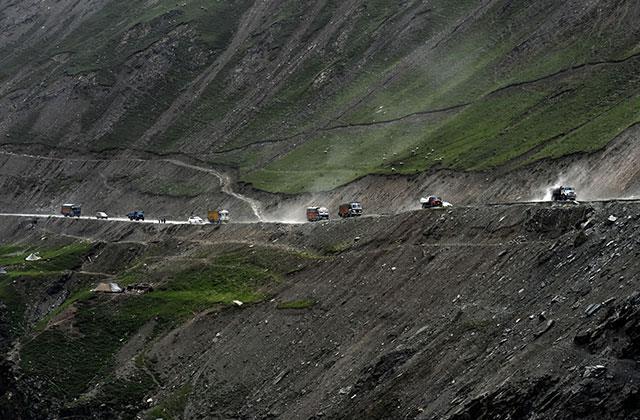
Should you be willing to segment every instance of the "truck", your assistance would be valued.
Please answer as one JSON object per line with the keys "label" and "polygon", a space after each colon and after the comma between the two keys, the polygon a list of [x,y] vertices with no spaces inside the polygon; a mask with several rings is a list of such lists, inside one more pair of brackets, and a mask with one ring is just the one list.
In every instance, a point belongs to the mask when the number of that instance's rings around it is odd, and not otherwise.
{"label": "truck", "polygon": [[429,196],[426,198],[422,198],[420,199],[421,207],[424,209],[440,207],[443,207],[443,202],[441,198],[436,196],[431,195],[433,196]]}
{"label": "truck", "polygon": [[307,208],[306,212],[306,216],[308,221],[313,222],[324,220],[329,220],[329,213],[328,209],[324,207],[313,206]]}
{"label": "truck", "polygon": [[552,189],[552,201],[576,201],[577,195],[574,188],[569,186],[560,186]]}
{"label": "truck", "polygon": [[229,222],[230,218],[229,211],[227,210],[221,209],[223,210],[212,210],[208,211],[207,217],[210,223],[216,224],[220,224]]}
{"label": "truck", "polygon": [[61,208],[61,214],[65,216],[66,217],[78,217],[78,219],[81,215],[81,207],[80,205],[72,204],[66,203],[68,204],[63,204]]}
{"label": "truck", "polygon": [[144,211],[139,210],[135,210],[128,213],[127,216],[130,219],[128,220],[137,221],[144,221],[145,219],[144,215]]}
{"label": "truck", "polygon": [[353,201],[355,202],[345,203],[340,205],[338,211],[339,216],[343,218],[354,217],[361,216],[363,212],[363,208],[359,202]]}

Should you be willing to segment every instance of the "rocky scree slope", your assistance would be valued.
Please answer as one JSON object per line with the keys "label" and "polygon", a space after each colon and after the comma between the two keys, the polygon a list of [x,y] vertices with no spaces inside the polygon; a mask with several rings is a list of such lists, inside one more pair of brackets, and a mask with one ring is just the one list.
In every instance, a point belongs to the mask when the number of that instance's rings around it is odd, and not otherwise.
{"label": "rocky scree slope", "polygon": [[[130,417],[139,412],[150,418],[324,418],[634,418],[638,416],[638,323],[640,311],[637,263],[640,208],[635,201],[586,205],[505,205],[411,212],[392,217],[364,217],[356,220],[300,225],[230,225],[219,228],[55,220],[41,221],[2,219],[2,264],[9,267],[10,279],[2,278],[4,336],[8,336],[15,383],[12,393],[30,403],[9,408],[33,418],[52,412],[67,416]],[[96,297],[87,291],[96,281],[114,279],[122,284],[152,283],[154,292]],[[27,268],[21,256],[39,247],[45,264]]]}
{"label": "rocky scree slope", "polygon": [[155,0],[144,2],[108,0],[44,2],[31,0],[0,3],[0,143],[18,149],[35,147],[52,154],[98,153],[107,156],[133,152],[158,154],[177,153],[236,168],[241,179],[265,191],[292,192],[328,190],[370,173],[415,173],[436,168],[483,170],[502,166],[517,167],[543,159],[600,149],[638,122],[638,2],[612,0],[523,2],[507,0],[459,1],[403,1],[323,0],[314,2],[237,0],[220,2]]}

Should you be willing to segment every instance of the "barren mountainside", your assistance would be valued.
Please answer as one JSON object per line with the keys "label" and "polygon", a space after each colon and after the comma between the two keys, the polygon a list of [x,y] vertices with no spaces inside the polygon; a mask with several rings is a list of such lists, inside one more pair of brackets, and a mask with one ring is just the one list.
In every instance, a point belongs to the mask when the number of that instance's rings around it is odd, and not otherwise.
{"label": "barren mountainside", "polygon": [[[638,419],[638,380],[640,301],[638,294],[638,203],[564,205],[538,204],[467,207],[311,224],[232,224],[218,228],[110,222],[1,218],[0,229],[6,245],[0,246],[0,262],[10,273],[1,277],[0,343],[15,367],[0,370],[0,414],[5,418],[257,418],[312,419],[332,418],[419,419]],[[153,290],[115,294],[90,292],[98,282],[117,282],[121,287],[152,284]],[[28,262],[23,257],[37,251],[43,260]]]}
{"label": "barren mountainside", "polygon": [[498,0],[456,1],[281,1],[106,1],[3,1],[0,8],[0,144],[58,155],[120,153],[189,155],[209,164],[236,169],[240,179],[267,191],[295,192],[331,189],[369,173],[414,173],[432,169],[481,170],[499,167],[517,168],[538,160],[600,149],[638,122],[640,4],[634,1],[520,1]]}
{"label": "barren mountainside", "polygon": [[[640,1],[627,0],[0,0],[0,419],[164,419],[328,419],[505,420],[640,419],[640,24]],[[338,209],[356,209],[363,214],[338,214]]]}

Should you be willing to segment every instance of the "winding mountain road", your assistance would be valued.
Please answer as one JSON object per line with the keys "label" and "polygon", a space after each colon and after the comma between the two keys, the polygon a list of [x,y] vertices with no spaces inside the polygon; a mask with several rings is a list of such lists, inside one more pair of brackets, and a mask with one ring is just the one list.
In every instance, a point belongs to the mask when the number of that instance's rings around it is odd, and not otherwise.
{"label": "winding mountain road", "polygon": [[233,182],[230,176],[217,170],[210,168],[187,163],[176,159],[142,159],[138,158],[118,159],[102,159],[80,158],[64,158],[47,156],[43,156],[21,153],[17,153],[5,151],[0,151],[0,154],[35,159],[58,161],[80,161],[103,162],[112,162],[116,161],[125,162],[165,162],[174,165],[210,174],[216,177],[220,183],[220,187],[222,192],[239,200],[247,204],[252,210],[258,222],[264,221],[262,205],[259,201],[237,192],[233,190]]}

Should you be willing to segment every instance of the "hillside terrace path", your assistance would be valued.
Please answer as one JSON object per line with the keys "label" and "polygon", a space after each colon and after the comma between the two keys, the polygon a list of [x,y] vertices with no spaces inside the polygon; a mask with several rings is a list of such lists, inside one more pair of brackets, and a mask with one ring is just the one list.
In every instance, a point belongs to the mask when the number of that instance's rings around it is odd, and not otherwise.
{"label": "hillside terrace path", "polygon": [[[258,222],[264,221],[262,205],[259,201],[237,192],[233,190],[233,182],[230,176],[217,170],[210,168],[187,163],[176,159],[142,159],[138,158],[122,159],[94,159],[66,158],[46,156],[41,156],[29,154],[8,152],[9,151],[0,151],[0,154],[23,157],[31,159],[36,159],[58,161],[80,161],[103,162],[165,162],[174,165],[210,174],[218,178],[222,192],[244,202],[251,208]],[[181,222],[171,221],[170,223],[178,224],[187,222]],[[25,216],[37,216],[39,215],[19,214]]]}

